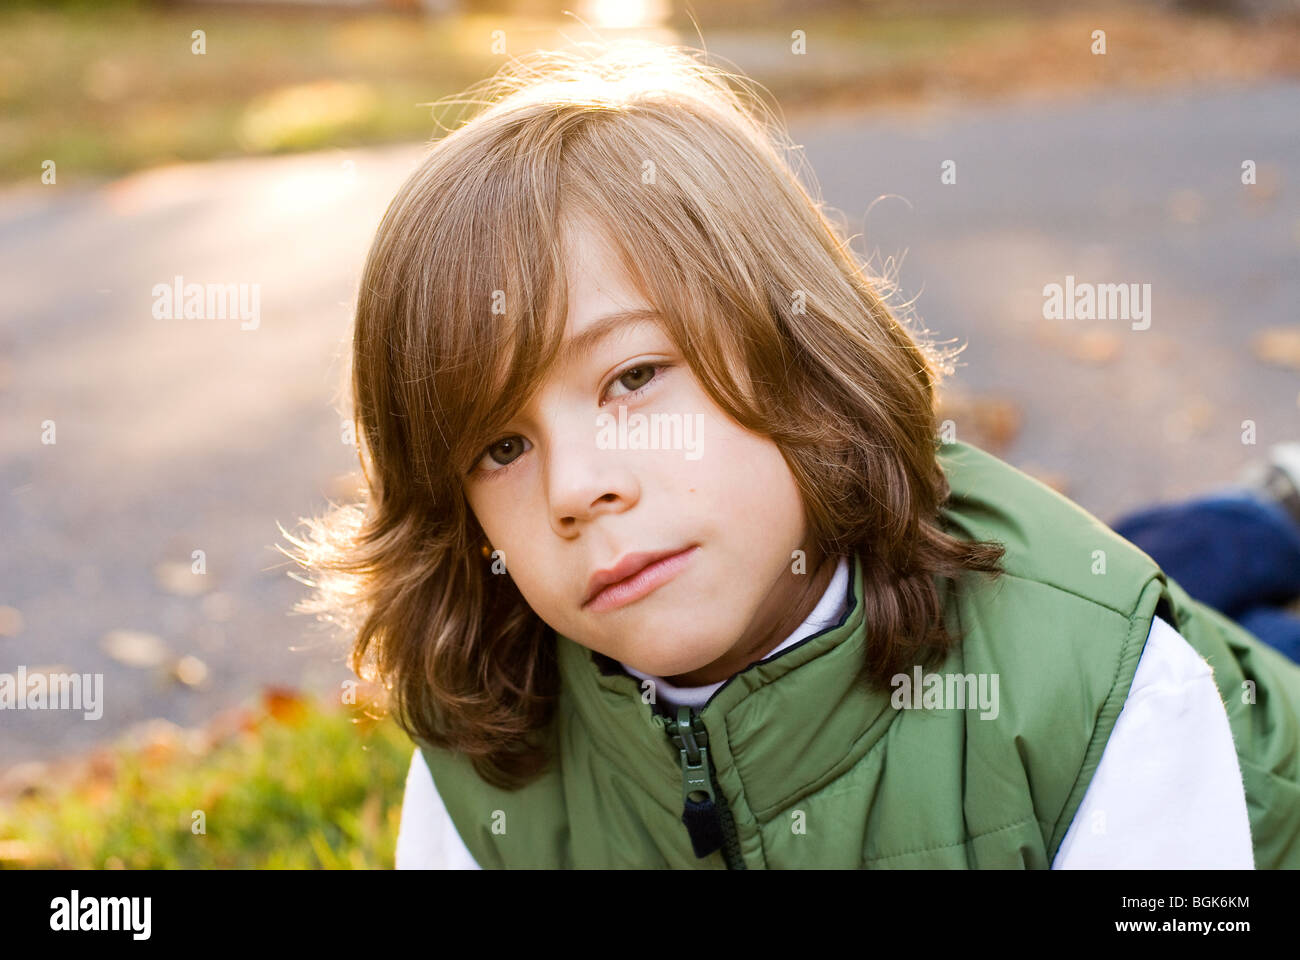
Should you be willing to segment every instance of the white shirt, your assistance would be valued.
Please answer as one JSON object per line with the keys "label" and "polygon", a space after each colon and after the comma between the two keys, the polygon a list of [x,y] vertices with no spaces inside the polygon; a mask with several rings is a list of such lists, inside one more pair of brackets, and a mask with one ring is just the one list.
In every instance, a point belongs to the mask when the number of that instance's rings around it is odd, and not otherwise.
{"label": "white shirt", "polygon": [[1094,776],[1053,862],[1052,869],[1129,868],[1254,869],[1253,849],[1242,778],[1227,713],[1208,664],[1169,623],[1155,617],[1129,693]]}
{"label": "white shirt", "polygon": [[[1255,868],[1243,783],[1226,711],[1208,664],[1170,624],[1155,617],[1129,693],[1090,785],[1052,863],[1052,869],[1125,868]],[[397,869],[474,869],[478,867],[456,830],[436,790],[420,750],[415,749],[408,774],[396,848]],[[849,600],[849,562],[842,557],[829,585],[809,617],[765,659],[840,620]],[[629,674],[656,682],[656,698],[700,708],[723,682],[696,687],[679,687],[623,664]]]}

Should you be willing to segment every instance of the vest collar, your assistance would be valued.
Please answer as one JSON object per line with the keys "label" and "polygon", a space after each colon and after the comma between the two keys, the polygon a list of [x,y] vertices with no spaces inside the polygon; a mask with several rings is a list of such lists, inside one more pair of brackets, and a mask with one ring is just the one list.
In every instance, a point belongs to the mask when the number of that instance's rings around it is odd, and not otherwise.
{"label": "vest collar", "polygon": [[[852,590],[840,621],[733,675],[696,711],[705,725],[718,783],[736,815],[765,819],[840,774],[872,748],[895,718],[888,692],[871,689],[860,675],[867,649],[860,558],[852,557]],[[642,681],[626,672],[618,662],[557,633],[557,651],[565,710],[579,722],[597,753],[671,808],[681,809],[681,775],[679,755],[665,731],[663,717],[643,697]]]}

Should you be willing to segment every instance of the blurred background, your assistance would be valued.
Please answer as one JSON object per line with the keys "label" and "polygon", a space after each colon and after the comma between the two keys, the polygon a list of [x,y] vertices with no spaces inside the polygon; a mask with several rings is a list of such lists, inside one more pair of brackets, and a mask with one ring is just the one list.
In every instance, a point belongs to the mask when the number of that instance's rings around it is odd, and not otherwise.
{"label": "blurred background", "polygon": [[[376,225],[394,191],[454,108],[430,108],[528,49],[633,35],[704,48],[766,87],[858,253],[898,281],[896,300],[943,340],[966,345],[943,399],[957,438],[973,441],[1054,486],[1108,523],[1130,508],[1212,491],[1277,442],[1300,439],[1300,0],[1147,3],[817,0],[332,2],[8,3],[0,16],[0,672],[103,674],[103,712],[0,710],[0,866],[390,866],[410,742],[370,709],[329,629],[289,611],[307,591],[275,544],[304,517],[352,493],[357,460],[341,405],[356,281]],[[1082,282],[1150,284],[1149,327],[1118,319],[1044,319],[1044,285]],[[232,284],[256,311],[222,319],[160,314],[158,287]]]}

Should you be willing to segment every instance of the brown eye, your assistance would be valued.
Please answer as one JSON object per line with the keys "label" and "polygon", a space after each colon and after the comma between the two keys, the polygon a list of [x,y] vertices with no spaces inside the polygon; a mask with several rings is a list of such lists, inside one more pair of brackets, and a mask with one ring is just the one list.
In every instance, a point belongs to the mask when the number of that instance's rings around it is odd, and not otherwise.
{"label": "brown eye", "polygon": [[[664,363],[641,363],[636,366],[629,368],[617,377],[607,389],[606,397],[610,400],[626,399],[637,395],[652,384],[656,384],[663,372],[669,368],[672,364]],[[623,387],[628,393],[607,392],[616,385]]]}
{"label": "brown eye", "polygon": [[[654,365],[642,365],[630,369],[618,378],[618,382],[631,391],[638,389],[650,380],[655,369]],[[636,382],[626,382],[630,379]]]}
{"label": "brown eye", "polygon": [[488,466],[484,468],[489,472],[507,467],[525,451],[524,439],[518,436],[505,438],[490,446],[485,450],[484,455],[480,462],[486,464],[490,462],[496,464],[496,468]]}

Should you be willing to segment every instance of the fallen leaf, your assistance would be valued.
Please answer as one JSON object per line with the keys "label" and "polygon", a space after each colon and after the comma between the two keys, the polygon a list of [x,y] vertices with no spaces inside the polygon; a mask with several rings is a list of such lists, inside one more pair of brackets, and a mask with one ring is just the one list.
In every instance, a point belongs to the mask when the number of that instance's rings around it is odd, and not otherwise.
{"label": "fallen leaf", "polygon": [[263,689],[263,704],[268,713],[279,722],[295,725],[302,721],[306,714],[306,703],[296,690],[290,688],[273,686]]}
{"label": "fallen leaf", "polygon": [[1270,328],[1257,333],[1251,340],[1251,347],[1257,359],[1276,365],[1300,370],[1300,326]]}
{"label": "fallen leaf", "polygon": [[157,666],[167,658],[168,650],[164,642],[156,635],[146,632],[127,629],[116,629],[105,635],[100,642],[101,649],[115,660],[129,666],[144,668]]}
{"label": "fallen leaf", "polygon": [[205,574],[194,573],[190,562],[167,561],[157,564],[153,569],[154,577],[160,588],[173,595],[190,596],[206,593],[211,587],[210,578]]}
{"label": "fallen leaf", "polygon": [[17,608],[10,606],[0,606],[0,637],[11,637],[16,636],[22,631],[24,622],[22,614]]}
{"label": "fallen leaf", "polygon": [[1084,333],[1070,344],[1072,355],[1077,359],[1097,365],[1104,365],[1113,362],[1119,351],[1120,339],[1115,333],[1102,330],[1092,330]]}
{"label": "fallen leaf", "polygon": [[194,687],[201,685],[208,675],[208,668],[203,661],[192,655],[186,655],[173,663],[170,672],[172,677],[179,682],[187,686]]}
{"label": "fallen leaf", "polygon": [[962,392],[943,392],[940,396],[937,413],[939,421],[952,420],[956,427],[956,438],[998,455],[1009,447],[1019,432],[1021,424],[1019,408],[1011,401],[991,396],[975,396]]}

